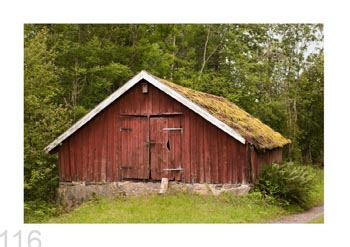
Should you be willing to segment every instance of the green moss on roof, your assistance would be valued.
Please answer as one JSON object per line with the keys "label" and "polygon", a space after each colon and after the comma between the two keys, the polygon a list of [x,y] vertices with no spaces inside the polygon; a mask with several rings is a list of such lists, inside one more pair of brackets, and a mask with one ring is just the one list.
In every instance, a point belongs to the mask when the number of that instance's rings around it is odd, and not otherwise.
{"label": "green moss on roof", "polygon": [[285,145],[291,143],[291,141],[269,127],[233,103],[222,97],[217,96],[201,92],[181,86],[160,78],[155,78],[162,82],[184,96],[185,97],[203,108],[218,119],[232,128],[236,131],[250,143],[251,143],[259,149],[271,149],[284,146]]}

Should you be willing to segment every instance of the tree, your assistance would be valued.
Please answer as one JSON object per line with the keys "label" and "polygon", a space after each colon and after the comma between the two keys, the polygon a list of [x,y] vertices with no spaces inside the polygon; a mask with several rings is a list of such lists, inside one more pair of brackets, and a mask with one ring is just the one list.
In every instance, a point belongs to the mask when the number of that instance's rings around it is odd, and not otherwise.
{"label": "tree", "polygon": [[[52,47],[57,53],[56,64],[58,70],[56,74],[59,78],[60,83],[63,90],[62,104],[63,102],[73,111],[73,121],[77,120],[84,115],[107,96],[122,85],[122,83],[131,77],[132,73],[129,67],[118,62],[122,56],[126,56],[126,54],[120,54],[120,52],[127,52],[125,48],[121,49],[119,44],[114,43],[119,41],[110,28],[115,26],[103,25],[72,24],[66,25],[59,25],[55,24],[49,26]],[[126,28],[114,28],[112,30],[125,36]],[[126,39],[122,42],[128,42]]]}
{"label": "tree", "polygon": [[309,58],[310,65],[305,70],[301,76],[300,81],[300,95],[301,99],[298,104],[298,108],[300,109],[300,115],[298,119],[298,125],[300,129],[300,133],[298,136],[298,143],[300,143],[300,147],[304,163],[314,163],[323,162],[324,134],[324,56],[323,51],[320,54],[314,55]]}
{"label": "tree", "polygon": [[62,92],[58,83],[57,68],[54,64],[55,53],[47,47],[48,35],[48,30],[44,28],[38,30],[34,30],[29,27],[25,29],[24,68],[24,190],[25,200],[53,200],[58,181],[56,167],[57,157],[44,154],[43,149],[47,144],[48,140],[51,140],[67,128],[72,123],[69,119],[69,112],[65,106],[57,103]]}
{"label": "tree", "polygon": [[307,52],[308,47],[314,42],[318,41],[324,37],[318,35],[322,29],[322,25],[310,24],[286,24],[282,25],[275,25],[272,30],[281,44],[279,45],[281,57],[283,63],[279,68],[279,78],[276,80],[280,80],[284,86],[284,92],[287,108],[287,135],[291,138],[292,143],[289,147],[289,156],[299,160],[302,155],[299,148],[298,137],[300,133],[300,129],[298,125],[298,118],[300,113],[298,109],[298,101],[301,100],[300,94],[300,81],[301,75],[307,64],[307,59],[309,55]]}

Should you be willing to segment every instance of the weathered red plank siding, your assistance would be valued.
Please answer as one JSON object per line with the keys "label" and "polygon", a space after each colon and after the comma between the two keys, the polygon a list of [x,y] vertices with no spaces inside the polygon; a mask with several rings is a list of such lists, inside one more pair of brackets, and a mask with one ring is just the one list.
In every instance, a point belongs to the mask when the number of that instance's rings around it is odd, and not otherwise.
{"label": "weathered red plank siding", "polygon": [[[228,183],[232,183],[232,167],[230,163],[229,164],[228,156],[227,151],[228,153],[227,142],[227,138],[222,138],[221,141],[221,146],[219,148],[219,152],[221,147],[222,154],[222,158],[223,164],[226,168],[226,170],[225,174],[226,178],[225,182]],[[219,155],[221,156],[220,153]]]}
{"label": "weathered red plank siding", "polygon": [[[183,114],[184,114],[183,121],[183,126],[184,130],[182,141],[182,168],[183,166],[185,172],[183,174],[182,172],[183,182],[187,182],[190,183],[191,181],[191,176],[192,172],[191,167],[191,133],[190,122],[190,118],[185,116],[189,115],[189,111],[188,109],[184,109]],[[180,111],[182,110],[180,109],[176,109]]]}
{"label": "weathered red plank siding", "polygon": [[120,178],[120,167],[118,166],[120,163],[120,152],[119,152],[121,144],[120,139],[121,141],[120,134],[120,130],[118,129],[117,122],[119,122],[119,116],[118,111],[120,107],[118,107],[120,103],[120,101],[118,101],[114,104],[112,104],[111,109],[110,122],[111,120],[112,129],[111,136],[110,134],[111,145],[110,149],[111,151],[110,156],[111,154],[111,160],[110,162],[111,168],[110,168],[112,172],[111,177],[112,181],[118,181]]}
{"label": "weathered red plank siding", "polygon": [[235,148],[236,154],[237,155],[232,157],[234,161],[233,161],[235,165],[235,162],[237,162],[235,174],[236,176],[236,183],[241,183],[242,181],[242,172],[243,165],[242,163],[244,162],[243,157],[245,158],[245,155],[242,155],[242,153],[245,153],[245,146],[243,146],[243,148],[239,145],[238,144]]}
{"label": "weathered red plank siding", "polygon": [[94,134],[93,130],[94,128],[94,124],[96,121],[94,118],[88,125],[87,127],[89,128],[88,139],[88,171],[87,182],[89,182],[93,181],[94,166],[95,152]]}
{"label": "weathered red plank siding", "polygon": [[[189,149],[190,149],[191,155],[189,158],[190,166],[190,181],[185,181],[188,182],[194,183],[199,182],[199,168],[198,161],[199,157],[198,144],[199,140],[198,129],[198,123],[196,115],[195,116],[191,118],[190,116],[191,114],[189,110],[188,115],[188,116],[185,117],[188,118],[190,122],[190,126],[189,126],[191,135],[190,133],[191,138],[189,144],[189,148],[188,146],[184,147],[184,150]],[[186,170],[185,173],[187,172]]]}
{"label": "weathered red plank siding", "polygon": [[94,162],[94,169],[93,180],[94,182],[99,181],[101,170],[101,161],[100,163],[101,156],[100,154],[102,138],[100,134],[102,129],[101,123],[102,117],[102,113],[98,115],[98,116],[96,124],[96,127],[93,132],[94,134],[95,155]]}
{"label": "weathered red plank siding", "polygon": [[109,109],[106,109],[106,122],[105,129],[106,149],[106,171],[105,169],[106,177],[106,181],[110,182],[113,181],[112,178],[113,174],[112,169],[111,159],[112,160],[111,152],[111,148],[113,144],[113,139],[111,139],[113,128],[114,130],[113,124],[113,120],[110,118],[112,117],[111,108],[107,108]]}
{"label": "weathered red plank siding", "polygon": [[62,158],[64,170],[65,178],[64,176],[63,181],[71,181],[70,164],[70,162],[69,157],[70,159],[69,152],[69,142],[65,142],[61,147],[62,151]]}
{"label": "weathered red plank siding", "polygon": [[232,179],[232,183],[237,183],[237,179],[238,163],[237,147],[233,145],[235,144],[228,138],[224,138],[226,139],[227,151],[228,160],[228,164],[231,169],[230,176],[231,174]]}
{"label": "weathered red plank siding", "polygon": [[87,180],[88,162],[88,137],[87,128],[83,127],[81,131],[82,131],[82,141],[84,142],[82,146],[82,163],[83,161],[82,168],[82,173],[81,177],[82,181],[86,181]]}
{"label": "weathered red plank siding", "polygon": [[[218,180],[219,182],[220,178],[221,176],[224,183],[228,183],[227,170],[227,160],[225,163],[225,158],[227,157],[225,154],[226,151],[224,146],[226,146],[224,143],[224,141],[221,137],[219,140],[219,144],[217,147],[217,151],[218,159],[217,164],[216,164],[220,172],[219,175]],[[217,136],[219,135],[219,131],[220,130],[216,129],[217,133],[216,137]]]}
{"label": "weathered red plank siding", "polygon": [[[89,182],[118,181],[128,178],[132,179],[154,179],[159,180],[164,177],[190,183],[194,182],[207,183],[239,183],[250,182],[258,176],[261,164],[265,163],[278,162],[282,160],[282,151],[278,149],[259,153],[255,149],[242,144],[201,117],[153,86],[148,84],[148,93],[142,93],[142,86],[139,82],[131,89],[87,123],[70,137],[58,148],[59,154],[59,171],[60,181],[85,181]],[[162,169],[183,167],[184,171],[166,171]],[[178,130],[164,130],[164,128],[183,128],[182,132]],[[146,144],[153,140],[156,144]],[[166,146],[169,140],[170,148]],[[151,164],[151,178],[149,168]],[[121,130],[123,128],[131,130]],[[125,167],[130,165],[130,169]]]}
{"label": "weathered red plank siding", "polygon": [[251,159],[253,170],[253,183],[258,178],[260,171],[261,167],[263,164],[280,163],[282,160],[282,149],[278,148],[271,150],[270,150],[263,152],[261,151],[259,152],[253,148],[252,149],[252,155]]}
{"label": "weathered red plank siding", "polygon": [[258,162],[258,157],[256,152],[254,148],[255,147],[250,146],[249,148],[251,149],[251,155],[250,160],[252,169],[251,174],[252,172],[252,176],[251,178],[253,183],[257,178],[257,176],[259,168],[260,168]]}
{"label": "weathered red plank siding", "polygon": [[65,173],[64,171],[65,165],[63,159],[64,155],[63,157],[62,147],[62,145],[59,150],[58,159],[58,165],[59,177],[59,181],[62,182],[63,182],[66,176],[65,177]]}
{"label": "weathered red plank siding", "polygon": [[[211,161],[212,156],[210,156],[210,154],[214,155],[214,151],[214,147],[212,147],[208,146],[213,142],[209,139],[211,139],[213,135],[213,132],[210,127],[207,129],[204,128],[205,124],[203,121],[203,131],[201,135],[202,135],[202,148],[201,159],[202,157],[201,162],[203,162],[204,172],[204,180],[208,183],[212,183],[212,179],[213,181],[215,176],[216,176],[215,171],[211,166],[215,166],[214,165]],[[213,152],[207,152],[209,151],[206,151],[211,149]]]}
{"label": "weathered red plank siding", "polygon": [[[70,164],[68,165],[67,165],[66,176],[69,181],[74,179],[74,175],[71,174],[74,174],[73,168],[75,165],[75,156],[77,155],[74,149],[75,145],[74,140],[75,142],[75,138],[70,138],[66,143],[65,151],[62,153],[66,154],[64,155],[64,159]],[[69,176],[67,176],[68,175],[69,173]]]}
{"label": "weathered red plank siding", "polygon": [[[223,165],[219,160],[219,147],[222,147],[221,141],[218,137],[218,129],[212,125],[211,126],[210,130],[211,132],[211,136],[209,140],[208,141],[208,145],[212,150],[213,155],[208,157],[210,157],[209,163],[210,162],[209,167],[210,165],[211,169],[210,173],[214,174],[212,180],[211,178],[212,183],[219,183],[219,181],[225,181],[225,178],[222,172],[222,169]],[[217,145],[213,145],[213,141],[211,140],[217,140]]]}
{"label": "weathered red plank siding", "polygon": [[[79,177],[79,175],[78,173],[80,169],[79,168],[81,165],[81,161],[80,159],[81,155],[80,151],[81,143],[80,136],[82,135],[77,135],[74,139],[73,137],[69,145],[70,146],[70,150],[74,149],[74,151],[72,153],[72,157],[74,154],[74,162],[71,162],[71,180],[74,181],[78,181]],[[74,145],[74,148],[73,147]]]}

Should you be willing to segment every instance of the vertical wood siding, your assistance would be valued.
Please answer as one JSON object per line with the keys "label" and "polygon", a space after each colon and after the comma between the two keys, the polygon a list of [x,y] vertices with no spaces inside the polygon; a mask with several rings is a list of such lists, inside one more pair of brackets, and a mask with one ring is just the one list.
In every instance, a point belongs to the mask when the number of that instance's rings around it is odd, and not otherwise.
{"label": "vertical wood siding", "polygon": [[[58,147],[59,159],[59,173],[60,181],[112,182],[127,179],[148,179],[159,180],[163,177],[188,183],[196,182],[205,183],[241,183],[254,181],[258,175],[261,164],[266,163],[278,162],[282,160],[282,151],[278,149],[259,153],[252,147],[248,145],[243,145],[204,119],[153,86],[148,84],[148,94],[143,94],[140,82],[87,123],[66,140]],[[184,169],[176,171],[168,171],[177,168]]]}

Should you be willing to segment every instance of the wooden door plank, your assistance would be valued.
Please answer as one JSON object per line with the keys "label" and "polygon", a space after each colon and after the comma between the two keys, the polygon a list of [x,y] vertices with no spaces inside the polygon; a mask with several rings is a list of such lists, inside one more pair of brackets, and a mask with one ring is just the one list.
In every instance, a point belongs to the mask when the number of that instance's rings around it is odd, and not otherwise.
{"label": "wooden door plank", "polygon": [[159,153],[160,152],[159,149],[158,144],[159,146],[159,139],[160,137],[158,135],[159,132],[155,131],[158,129],[158,119],[156,118],[151,118],[150,121],[150,141],[154,142],[154,144],[148,143],[148,145],[152,145],[150,146],[151,156],[150,154],[151,162],[151,178],[153,179],[157,179],[158,177],[157,173],[158,173]]}
{"label": "wooden door plank", "polygon": [[[182,116],[178,116],[177,118],[176,116],[177,122],[177,126],[181,128],[182,128],[182,130],[176,132],[176,144],[175,157],[176,162],[175,166],[177,166],[174,168],[182,168],[183,170],[183,164],[182,160],[183,152],[182,146],[183,130],[182,120]],[[183,173],[183,172],[178,171],[174,173],[176,181],[180,181],[182,179]]]}

